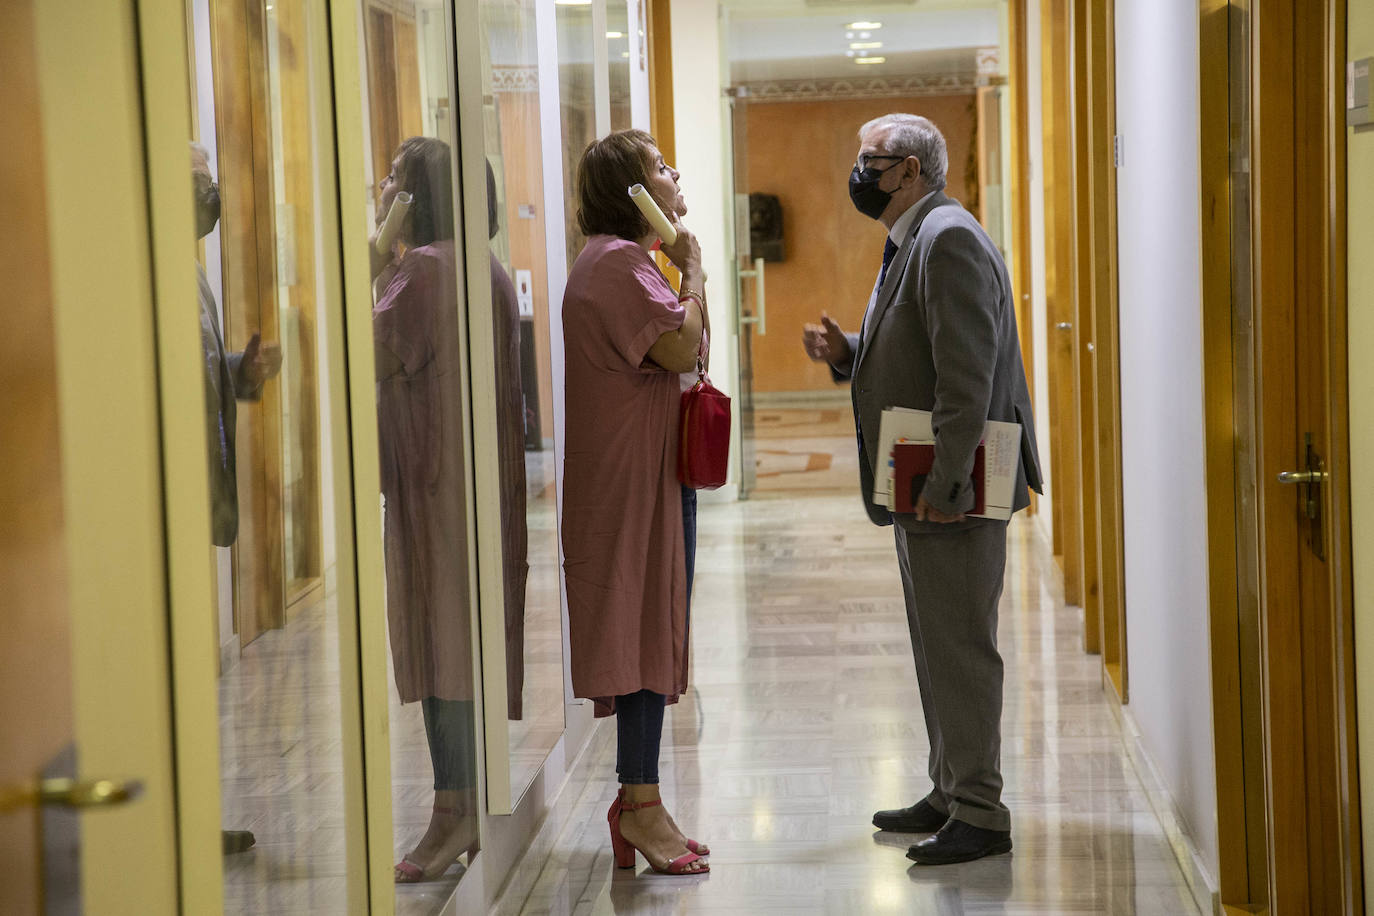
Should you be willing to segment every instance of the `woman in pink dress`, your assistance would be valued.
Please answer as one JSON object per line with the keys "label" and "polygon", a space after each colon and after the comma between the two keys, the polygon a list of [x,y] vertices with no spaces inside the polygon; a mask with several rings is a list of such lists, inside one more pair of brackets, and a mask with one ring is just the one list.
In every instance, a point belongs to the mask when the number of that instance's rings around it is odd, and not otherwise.
{"label": "woman in pink dress", "polygon": [[434,775],[435,799],[430,824],[419,844],[394,867],[397,883],[433,880],[443,874],[463,852],[477,850],[475,727],[464,452],[464,425],[461,401],[462,353],[460,347],[451,155],[447,143],[417,136],[402,143],[380,188],[379,227],[399,191],[409,191],[413,199],[393,251],[378,253],[370,239],[377,298],[372,317],[377,384],[379,458],[384,507],[384,537],[388,623],[396,685],[402,703],[421,702]]}
{"label": "woman in pink dress", "polygon": [[572,683],[576,695],[594,700],[598,716],[617,714],[619,794],[608,815],[618,866],[633,867],[637,848],[657,872],[695,875],[707,871],[706,847],[684,836],[663,807],[659,792],[658,759],[665,704],[676,702],[687,683],[687,595],[681,489],[676,477],[680,391],[679,374],[692,369],[702,348],[705,314],[701,257],[696,237],[679,225],[677,242],[662,249],[682,272],[681,293],[674,291],[649,252],[657,236],[626,193],[631,184],[642,183],[672,220],[686,212],[675,170],[665,164],[653,138],[640,130],[615,132],[589,145],[581,157],[577,175],[578,221],[589,240],[569,273],[563,305],[566,429],[562,537],[570,623]]}

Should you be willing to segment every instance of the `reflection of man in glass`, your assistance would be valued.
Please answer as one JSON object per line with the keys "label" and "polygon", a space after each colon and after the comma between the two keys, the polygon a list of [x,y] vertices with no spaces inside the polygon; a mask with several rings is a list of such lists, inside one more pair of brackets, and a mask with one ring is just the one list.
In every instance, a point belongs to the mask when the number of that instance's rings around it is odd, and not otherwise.
{"label": "reflection of man in glass", "polygon": [[[263,383],[280,372],[281,351],[277,343],[260,344],[259,334],[254,333],[243,351],[229,352],[225,349],[216,302],[203,267],[196,263],[204,372],[212,532],[212,543],[223,548],[234,544],[238,529],[235,448],[236,422],[236,400],[257,400],[260,396]],[[219,190],[210,173],[207,150],[194,142],[191,147],[193,189],[197,240],[212,232],[220,215]],[[250,831],[224,831],[222,839],[225,853],[242,852],[256,841]]]}
{"label": "reflection of man in glass", "polygon": [[377,253],[375,236],[370,240],[378,297],[373,316],[381,484],[385,503],[385,550],[388,622],[395,678],[401,703],[421,702],[434,775],[435,798],[429,827],[417,846],[394,867],[396,883],[428,881],[441,877],[463,852],[477,849],[475,732],[471,619],[468,593],[466,478],[462,400],[463,356],[459,328],[451,155],[447,143],[417,136],[401,143],[380,190],[379,229],[401,191],[412,196],[392,250]]}
{"label": "reflection of man in glass", "polygon": [[[498,431],[498,455],[500,484],[508,715],[511,720],[522,719],[523,713],[525,596],[528,570],[528,537],[526,516],[525,413],[521,376],[521,326],[515,287],[495,253],[490,254]],[[489,238],[495,238],[499,230],[499,206],[494,172],[487,162]]]}

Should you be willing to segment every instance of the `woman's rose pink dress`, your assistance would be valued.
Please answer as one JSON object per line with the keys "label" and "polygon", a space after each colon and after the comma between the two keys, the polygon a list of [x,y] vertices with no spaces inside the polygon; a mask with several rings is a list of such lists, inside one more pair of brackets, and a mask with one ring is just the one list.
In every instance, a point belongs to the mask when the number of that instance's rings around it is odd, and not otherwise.
{"label": "woman's rose pink dress", "polygon": [[572,682],[575,695],[594,700],[598,717],[614,713],[614,697],[649,689],[675,702],[687,684],[685,567],[680,485],[676,478],[680,376],[648,361],[647,352],[663,333],[681,328],[686,312],[649,254],[633,242],[600,234],[590,239],[569,274],[563,305],[566,433],[562,535],[570,624]]}

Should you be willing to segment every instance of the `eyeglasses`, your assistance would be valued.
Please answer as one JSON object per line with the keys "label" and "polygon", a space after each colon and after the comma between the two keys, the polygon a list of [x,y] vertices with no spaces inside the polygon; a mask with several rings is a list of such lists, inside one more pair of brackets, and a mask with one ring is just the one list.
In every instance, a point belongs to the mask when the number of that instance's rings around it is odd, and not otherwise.
{"label": "eyeglasses", "polygon": [[867,169],[872,162],[880,160],[903,160],[908,157],[898,155],[880,154],[860,154],[857,159],[855,165],[858,170],[863,171]]}

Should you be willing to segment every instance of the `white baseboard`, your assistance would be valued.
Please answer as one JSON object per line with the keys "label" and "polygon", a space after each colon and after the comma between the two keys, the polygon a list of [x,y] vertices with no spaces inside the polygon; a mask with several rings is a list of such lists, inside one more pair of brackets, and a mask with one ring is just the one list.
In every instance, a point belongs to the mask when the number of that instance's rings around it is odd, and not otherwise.
{"label": "white baseboard", "polygon": [[1141,733],[1128,709],[1112,701],[1109,705],[1117,715],[1129,759],[1146,792],[1151,805],[1164,830],[1166,838],[1175,856],[1195,902],[1202,913],[1220,913],[1219,884],[1186,827],[1186,823],[1142,739]]}

